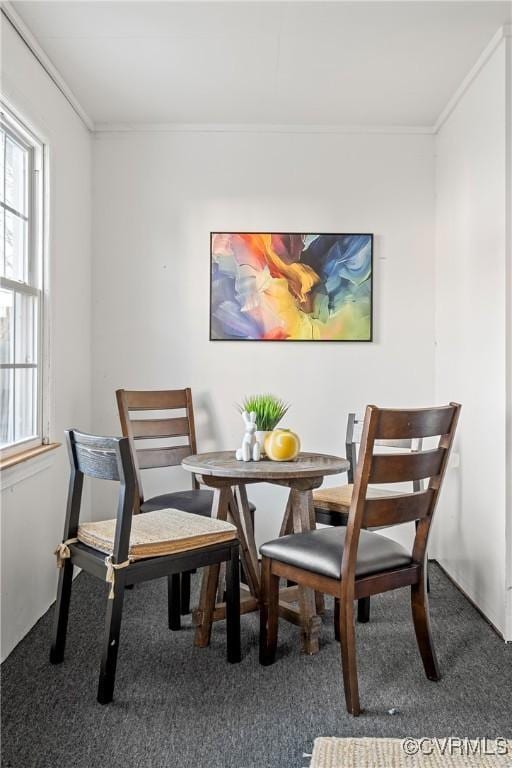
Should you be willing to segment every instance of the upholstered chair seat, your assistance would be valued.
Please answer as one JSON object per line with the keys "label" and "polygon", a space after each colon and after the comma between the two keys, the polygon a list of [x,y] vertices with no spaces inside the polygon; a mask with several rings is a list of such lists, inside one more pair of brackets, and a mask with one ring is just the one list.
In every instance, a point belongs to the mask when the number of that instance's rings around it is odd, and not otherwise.
{"label": "upholstered chair seat", "polygon": [[[191,489],[189,490],[168,493],[153,497],[143,502],[140,507],[140,511],[145,513],[161,509],[166,509],[170,508],[207,517],[210,517],[213,503],[213,491],[205,489]],[[249,502],[250,511],[255,512],[255,505]]]}
{"label": "upholstered chair seat", "polygon": [[[225,521],[209,518],[175,509],[161,509],[132,517],[128,557],[131,561],[158,556],[170,555],[235,539],[237,535],[235,526]],[[78,541],[92,548],[111,555],[113,551],[116,526],[116,518],[102,521],[82,523],[78,528],[77,537]]]}
{"label": "upholstered chair seat", "polygon": [[[350,483],[341,486],[321,488],[313,492],[314,507],[331,511],[348,512],[351,503],[354,485]],[[366,497],[370,499],[379,497],[396,495],[396,492],[376,487],[368,487]]]}
{"label": "upholstered chair seat", "polygon": [[[341,576],[341,567],[347,527],[335,527],[315,530],[308,533],[287,535],[266,543],[259,548],[263,556],[330,578],[339,580]],[[373,574],[410,565],[412,561],[410,553],[401,545],[382,535],[361,529],[357,554],[355,573],[356,578],[369,576]]]}

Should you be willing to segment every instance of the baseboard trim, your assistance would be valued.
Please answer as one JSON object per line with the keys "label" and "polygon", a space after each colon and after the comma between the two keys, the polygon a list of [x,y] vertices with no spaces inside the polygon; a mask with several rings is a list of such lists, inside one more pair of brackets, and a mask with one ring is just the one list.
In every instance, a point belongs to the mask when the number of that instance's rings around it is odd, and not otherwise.
{"label": "baseboard trim", "polygon": [[468,594],[466,591],[438,560],[434,558],[428,561],[435,563],[447,578],[466,599],[484,620],[504,642],[508,642],[501,630],[496,626],[476,603]]}
{"label": "baseboard trim", "polygon": [[[37,619],[29,626],[20,631],[18,639],[12,647],[5,653],[3,647],[1,650],[0,663],[0,667],[9,657],[18,646],[46,615],[50,609],[54,606],[56,602],[55,598],[52,599],[45,609],[41,612]],[[83,569],[75,567],[73,577],[73,583],[78,576],[79,576]]]}

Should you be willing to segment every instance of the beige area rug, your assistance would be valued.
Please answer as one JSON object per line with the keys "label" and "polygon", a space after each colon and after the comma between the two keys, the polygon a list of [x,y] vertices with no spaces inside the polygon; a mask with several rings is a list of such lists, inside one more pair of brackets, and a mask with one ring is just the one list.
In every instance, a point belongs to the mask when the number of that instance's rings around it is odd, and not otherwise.
{"label": "beige area rug", "polygon": [[333,738],[324,737],[315,739],[310,768],[512,768],[512,741],[500,740],[440,738],[408,739],[350,738]]}

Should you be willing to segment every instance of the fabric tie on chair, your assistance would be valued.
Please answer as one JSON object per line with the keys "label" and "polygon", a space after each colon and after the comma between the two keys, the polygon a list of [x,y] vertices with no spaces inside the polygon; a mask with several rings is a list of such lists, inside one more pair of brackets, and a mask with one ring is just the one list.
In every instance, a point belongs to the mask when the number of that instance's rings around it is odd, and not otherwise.
{"label": "fabric tie on chair", "polygon": [[63,542],[58,545],[53,554],[57,557],[57,567],[62,568],[64,564],[64,560],[69,559],[71,555],[69,545],[78,542],[78,538],[70,538]]}
{"label": "fabric tie on chair", "polygon": [[115,586],[115,571],[127,567],[133,562],[129,559],[121,563],[114,563],[112,560],[112,555],[110,555],[105,558],[105,563],[107,570],[105,579],[107,583],[111,584],[108,599],[113,599],[115,594],[114,590]]}
{"label": "fabric tie on chair", "polygon": [[[111,554],[105,558],[106,574],[105,581],[110,584],[108,599],[113,599],[115,594],[115,571],[126,567],[133,562],[129,559],[121,563],[113,563]],[[65,560],[72,556],[68,545],[76,543],[80,540],[77,538],[70,538],[58,545],[54,552],[57,559],[57,567],[62,568]]]}

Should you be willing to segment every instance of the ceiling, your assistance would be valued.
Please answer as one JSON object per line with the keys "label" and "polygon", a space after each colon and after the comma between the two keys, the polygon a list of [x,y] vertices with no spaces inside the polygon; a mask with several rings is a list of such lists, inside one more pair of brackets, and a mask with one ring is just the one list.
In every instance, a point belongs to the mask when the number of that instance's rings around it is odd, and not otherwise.
{"label": "ceiling", "polygon": [[395,126],[431,126],[497,29],[512,20],[512,2],[406,2],[150,2],[12,2],[12,7],[19,14],[95,124],[137,123]]}

